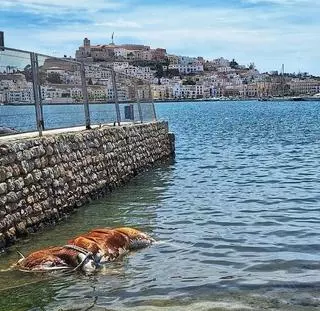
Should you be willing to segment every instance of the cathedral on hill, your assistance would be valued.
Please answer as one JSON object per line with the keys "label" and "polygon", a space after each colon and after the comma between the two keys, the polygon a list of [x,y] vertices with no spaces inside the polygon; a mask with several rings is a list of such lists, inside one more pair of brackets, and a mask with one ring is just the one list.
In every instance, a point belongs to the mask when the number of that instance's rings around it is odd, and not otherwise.
{"label": "cathedral on hill", "polygon": [[160,48],[153,49],[149,46],[136,44],[126,44],[118,45],[114,43],[114,33],[111,38],[112,38],[111,43],[107,44],[100,45],[91,45],[89,38],[84,38],[83,42],[83,46],[80,46],[76,52],[75,56],[77,60],[85,60],[90,62],[109,61],[129,61],[142,60],[149,61],[156,60],[154,61],[164,60],[166,57],[166,49]]}

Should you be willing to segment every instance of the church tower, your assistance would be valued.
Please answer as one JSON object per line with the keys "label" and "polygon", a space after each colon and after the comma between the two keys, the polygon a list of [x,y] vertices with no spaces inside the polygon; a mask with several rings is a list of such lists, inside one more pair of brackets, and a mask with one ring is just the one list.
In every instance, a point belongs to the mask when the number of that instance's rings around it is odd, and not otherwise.
{"label": "church tower", "polygon": [[88,38],[84,38],[83,43],[84,48],[84,52],[86,56],[90,56],[91,55],[91,51],[90,40]]}
{"label": "church tower", "polygon": [[84,38],[83,43],[84,47],[90,47],[90,40],[88,38]]}

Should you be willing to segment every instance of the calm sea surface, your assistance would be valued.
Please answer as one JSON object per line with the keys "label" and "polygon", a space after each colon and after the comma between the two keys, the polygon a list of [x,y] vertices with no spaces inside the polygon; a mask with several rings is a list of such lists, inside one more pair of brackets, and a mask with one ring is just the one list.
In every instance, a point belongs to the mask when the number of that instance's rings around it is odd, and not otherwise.
{"label": "calm sea surface", "polygon": [[[101,226],[134,226],[147,232],[158,241],[155,245],[131,254],[119,262],[111,263],[94,275],[87,276],[79,274],[57,275],[39,275],[10,271],[0,271],[0,310],[228,310],[320,310],[320,102],[253,102],[164,103],[156,106],[158,118],[168,120],[171,129],[176,135],[176,159],[174,163],[160,166],[136,178],[107,197],[83,208],[47,232],[40,233],[14,246],[6,253],[0,255],[0,269],[5,269],[18,258],[16,248],[25,253],[50,245],[64,244],[68,239],[91,228]],[[17,115],[15,122],[21,122]]]}

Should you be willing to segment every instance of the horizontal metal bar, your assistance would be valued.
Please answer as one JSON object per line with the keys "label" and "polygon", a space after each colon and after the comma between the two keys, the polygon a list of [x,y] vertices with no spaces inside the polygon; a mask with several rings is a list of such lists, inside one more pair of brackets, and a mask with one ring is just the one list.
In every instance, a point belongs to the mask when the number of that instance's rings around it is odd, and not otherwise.
{"label": "horizontal metal bar", "polygon": [[[54,56],[47,55],[38,53],[35,53],[36,54],[39,56],[44,57],[51,58],[49,59],[54,59],[67,62],[75,63],[81,65],[81,62],[77,61],[73,59],[68,59],[61,57],[61,58]],[[22,53],[29,54],[33,53],[32,51],[23,50],[12,48],[7,47],[3,46],[0,46],[0,50],[2,50],[2,52],[7,50],[8,51],[18,52]]]}
{"label": "horizontal metal bar", "polygon": [[11,48],[6,47],[2,46],[0,46],[0,49],[5,50],[18,52],[27,53],[31,54],[33,52],[29,51],[23,50]]}

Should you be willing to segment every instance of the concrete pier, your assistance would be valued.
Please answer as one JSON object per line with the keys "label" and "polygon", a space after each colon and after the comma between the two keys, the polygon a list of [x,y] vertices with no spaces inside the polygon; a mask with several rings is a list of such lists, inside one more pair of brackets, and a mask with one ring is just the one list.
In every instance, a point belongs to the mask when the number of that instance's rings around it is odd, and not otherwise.
{"label": "concrete pier", "polygon": [[33,134],[23,134],[0,138],[0,248],[4,248],[13,243],[19,238],[55,222],[65,214],[93,199],[105,194],[128,181],[132,177],[150,167],[157,162],[168,159],[174,156],[174,135],[169,132],[167,122],[152,122],[152,123],[117,126],[105,126],[87,130],[80,128],[53,131],[45,133],[43,137],[37,137]]}

